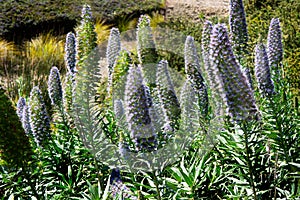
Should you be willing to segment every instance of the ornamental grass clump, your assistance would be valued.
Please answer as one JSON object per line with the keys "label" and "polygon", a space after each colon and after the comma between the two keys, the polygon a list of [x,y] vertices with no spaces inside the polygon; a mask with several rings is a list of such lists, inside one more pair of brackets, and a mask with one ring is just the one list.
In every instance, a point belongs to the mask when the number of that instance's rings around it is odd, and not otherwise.
{"label": "ornamental grass clump", "polygon": [[199,108],[204,116],[207,116],[208,112],[208,98],[207,87],[201,72],[199,59],[198,57],[196,48],[194,42],[194,38],[190,36],[186,37],[184,53],[185,65],[185,72],[187,76],[187,78],[190,82],[192,87],[195,91],[195,92],[198,96],[198,101]]}
{"label": "ornamental grass clump", "polygon": [[269,28],[267,40],[267,51],[269,63],[272,72],[272,76],[273,74],[275,79],[274,81],[278,81],[280,77],[281,61],[282,63],[283,55],[282,35],[282,33],[280,25],[280,20],[277,18],[273,18],[271,21]]}
{"label": "ornamental grass clump", "polygon": [[52,67],[50,71],[50,73],[48,81],[48,91],[51,102],[52,105],[55,106],[60,109],[62,107],[63,103],[63,91],[61,83],[60,75],[59,71],[57,67]]}
{"label": "ornamental grass clump", "polygon": [[274,94],[275,94],[274,85],[273,81],[272,81],[269,63],[267,54],[266,50],[265,45],[260,43],[261,44],[257,44],[255,50],[255,75],[258,83],[258,87],[260,91],[263,96],[270,96]]}
{"label": "ornamental grass clump", "polygon": [[30,121],[30,125],[32,129],[32,133],[34,137],[37,144],[42,147],[46,147],[47,145],[47,141],[49,140],[50,136],[50,119],[47,112],[45,103],[40,90],[36,85],[31,91],[30,96],[29,105]]}
{"label": "ornamental grass clump", "polygon": [[226,109],[227,115],[231,117],[233,120],[238,121],[258,117],[258,110],[254,99],[253,92],[244,73],[242,72],[241,67],[233,53],[227,32],[225,24],[216,24],[213,28],[210,45],[210,57],[211,65],[212,69],[216,69],[219,73],[217,77],[214,77],[220,81],[218,85],[222,87],[221,91],[225,93],[222,94],[223,100],[227,108]]}
{"label": "ornamental grass clump", "polygon": [[125,90],[124,104],[126,120],[128,125],[128,132],[129,130],[131,140],[135,143],[135,148],[137,151],[142,150],[151,150],[155,149],[156,145],[156,136],[150,115],[150,104],[148,95],[146,93],[146,87],[143,80],[142,73],[139,67],[135,66],[131,66],[128,73]]}

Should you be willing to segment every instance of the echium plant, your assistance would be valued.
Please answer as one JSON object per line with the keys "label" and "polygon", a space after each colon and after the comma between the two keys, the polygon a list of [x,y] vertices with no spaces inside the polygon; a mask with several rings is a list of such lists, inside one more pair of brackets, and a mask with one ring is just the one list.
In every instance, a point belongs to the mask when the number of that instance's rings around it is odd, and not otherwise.
{"label": "echium plant", "polygon": [[154,84],[155,82],[156,68],[156,64],[158,60],[158,57],[155,44],[153,38],[152,30],[150,26],[150,17],[147,15],[141,15],[139,19],[137,27],[137,48],[139,60],[142,66],[142,69],[146,83],[149,85],[150,84]]}
{"label": "echium plant", "polygon": [[77,60],[76,67],[78,69],[80,69],[84,63],[88,56],[89,57],[91,53],[97,46],[97,34],[96,34],[93,20],[92,15],[91,8],[89,5],[85,4],[83,7],[81,17],[81,22],[79,26],[76,30],[76,62]]}
{"label": "echium plant", "polygon": [[246,19],[244,7],[243,2],[243,0],[230,0],[230,11],[229,16],[230,34],[230,38],[232,43],[232,47],[239,61],[240,61],[240,57],[238,56],[240,56],[244,57],[247,52],[248,40],[248,35]]}
{"label": "echium plant", "polygon": [[229,15],[230,35],[230,39],[232,44],[232,48],[235,54],[236,58],[240,63],[251,87],[252,87],[252,80],[250,71],[247,65],[246,58],[248,54],[248,34],[247,25],[244,7],[243,2],[243,0],[230,0],[230,11]]}
{"label": "echium plant", "polygon": [[26,134],[29,135],[33,134],[32,133],[32,131],[30,123],[30,116],[29,109],[28,105],[25,105],[23,109],[22,118],[21,122],[22,122],[23,129],[24,129]]}
{"label": "echium plant", "polygon": [[112,78],[113,68],[118,55],[121,49],[120,33],[118,29],[116,28],[112,28],[110,32],[110,36],[109,36],[107,48],[106,55],[108,65],[109,79],[109,85],[112,85]]}
{"label": "echium plant", "polygon": [[158,94],[165,118],[165,122],[171,124],[169,125],[173,128],[179,128],[177,127],[176,126],[178,121],[180,117],[181,110],[180,109],[180,105],[175,92],[174,88],[173,83],[169,74],[168,67],[168,62],[165,60],[161,60],[163,61],[160,61],[157,67],[157,71],[156,80]]}
{"label": "echium plant", "polygon": [[131,140],[135,143],[135,148],[137,151],[142,150],[152,150],[156,148],[156,139],[157,135],[156,134],[151,120],[150,113],[149,97],[146,91],[146,87],[144,83],[142,73],[140,67],[135,66],[131,66],[128,73],[126,85],[125,90],[124,104],[126,120]]}
{"label": "echium plant", "polygon": [[17,103],[17,114],[20,120],[21,122],[22,120],[24,108],[26,105],[26,101],[24,97],[20,97]]}
{"label": "echium plant", "polygon": [[47,141],[49,140],[50,134],[50,119],[47,112],[45,103],[40,90],[36,85],[31,91],[30,96],[29,106],[30,120],[30,124],[32,129],[32,133],[38,145],[43,147],[47,146]]}
{"label": "echium plant", "polygon": [[259,89],[263,96],[270,96],[274,94],[275,93],[274,89],[274,85],[272,79],[271,80],[271,75],[269,63],[267,54],[266,49],[264,44],[260,43],[261,44],[257,44],[255,50],[255,74],[258,84]]}
{"label": "echium plant", "polygon": [[226,104],[227,110],[226,108],[227,115],[231,117],[235,121],[243,120],[254,117],[258,117],[258,110],[254,98],[253,92],[244,73],[241,71],[241,67],[236,58],[233,52],[229,39],[227,31],[225,24],[216,24],[213,28],[210,45],[210,57],[211,65],[212,69],[216,69],[219,74],[216,78],[219,82],[219,86],[224,87],[221,91],[225,92],[222,95],[224,103]]}
{"label": "echium plant", "polygon": [[52,105],[57,107],[58,108],[62,108],[63,98],[63,92],[61,83],[60,74],[58,68],[54,66],[54,67],[51,68],[49,77],[48,82],[48,91],[51,102]]}
{"label": "echium plant", "polygon": [[283,52],[282,37],[282,33],[280,25],[280,20],[277,18],[273,18],[271,21],[269,28],[267,42],[267,52],[272,75],[274,75],[276,79],[279,79],[280,74],[280,70],[281,64],[283,57]]}
{"label": "echium plant", "polygon": [[195,92],[198,96],[198,101],[199,108],[205,117],[208,113],[208,98],[207,87],[201,72],[199,59],[198,57],[196,48],[194,43],[194,39],[191,35],[186,38],[185,45],[184,53],[185,65],[185,72],[187,75],[187,77],[191,84],[193,89],[195,90]]}
{"label": "echium plant", "polygon": [[65,50],[64,48],[65,53],[65,57],[64,57],[66,65],[67,68],[70,73],[74,74],[76,70],[76,38],[74,33],[70,32],[69,32],[66,37]]}
{"label": "echium plant", "polygon": [[202,56],[203,58],[205,71],[208,73],[207,76],[210,85],[213,81],[212,79],[211,81],[210,70],[209,53],[210,36],[212,31],[213,27],[212,23],[210,21],[206,20],[203,25],[203,29],[202,33],[201,44]]}

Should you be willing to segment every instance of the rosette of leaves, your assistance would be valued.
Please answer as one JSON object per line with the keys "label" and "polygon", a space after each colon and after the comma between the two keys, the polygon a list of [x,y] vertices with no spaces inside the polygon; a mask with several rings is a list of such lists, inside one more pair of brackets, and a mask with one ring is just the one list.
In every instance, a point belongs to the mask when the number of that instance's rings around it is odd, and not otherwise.
{"label": "rosette of leaves", "polygon": [[74,33],[70,32],[69,32],[66,37],[65,48],[65,60],[66,66],[69,72],[73,74],[75,73],[76,69],[76,38]]}
{"label": "rosette of leaves", "polygon": [[256,118],[258,115],[258,110],[254,99],[253,92],[244,73],[242,72],[240,64],[237,61],[232,49],[225,24],[216,24],[213,28],[210,45],[210,61],[212,69],[218,72],[217,76],[213,77],[219,81],[218,85],[222,87],[219,91],[223,93],[221,95],[225,104],[227,108],[227,115],[231,117],[233,120],[238,121],[252,118]]}
{"label": "rosette of leaves", "polygon": [[91,53],[97,46],[97,34],[96,34],[93,20],[92,15],[91,9],[89,5],[85,4],[82,9],[81,20],[79,27],[76,30],[76,59],[77,61],[76,68],[79,69],[85,64],[84,61],[89,57]]}
{"label": "rosette of leaves", "polygon": [[178,128],[178,121],[180,117],[181,110],[180,109],[180,105],[175,92],[174,88],[173,83],[169,74],[168,67],[168,62],[165,60],[163,60],[158,63],[157,70],[156,81],[158,96],[161,103],[161,104],[165,118],[165,122],[170,123],[171,127],[174,129]]}
{"label": "rosette of leaves", "polygon": [[0,145],[0,160],[5,161],[0,163],[9,167],[7,170],[14,170],[19,168],[17,167],[22,167],[29,161],[31,156],[33,153],[30,144],[28,136],[25,134],[15,109],[13,107],[11,102],[7,96],[6,97],[5,92],[0,85]]}
{"label": "rosette of leaves", "polygon": [[260,43],[261,44],[257,44],[255,50],[255,74],[258,84],[259,89],[263,96],[270,96],[274,94],[275,94],[274,86],[271,76],[270,68],[267,54],[266,49],[264,44]]}
{"label": "rosette of leaves", "polygon": [[273,75],[278,78],[279,78],[280,74],[280,70],[281,64],[283,57],[283,52],[282,37],[282,33],[280,25],[280,20],[277,18],[273,18],[271,21],[269,28],[267,40],[267,51],[269,62],[270,67]]}
{"label": "rosette of leaves", "polygon": [[112,28],[110,32],[110,36],[109,36],[107,48],[106,55],[108,65],[109,79],[109,83],[111,86],[112,82],[112,74],[114,69],[113,68],[118,55],[121,49],[120,33],[118,29],[119,28]]}
{"label": "rosette of leaves", "polygon": [[36,86],[31,90],[29,104],[30,121],[30,124],[32,129],[32,133],[35,139],[36,143],[40,146],[44,147],[47,146],[47,141],[49,140],[50,134],[50,119],[47,112],[44,100],[41,93],[40,89]]}
{"label": "rosette of leaves", "polygon": [[205,83],[204,79],[201,73],[199,58],[198,57],[196,48],[194,43],[194,39],[191,35],[186,38],[185,45],[184,53],[185,65],[185,73],[187,74],[187,78],[190,82],[195,92],[198,96],[198,102],[199,108],[204,116],[207,116],[208,112],[208,98],[207,87]]}
{"label": "rosette of leaves", "polygon": [[50,71],[50,73],[48,81],[48,91],[51,102],[51,104],[57,107],[57,108],[61,108],[62,107],[63,99],[63,92],[61,82],[60,75],[59,71],[57,67],[52,67]]}
{"label": "rosette of leaves", "polygon": [[154,85],[155,81],[156,69],[156,64],[158,60],[158,56],[153,38],[152,30],[150,26],[150,17],[147,15],[141,15],[139,19],[137,27],[137,45],[138,57],[142,67],[143,74],[144,74],[145,81],[149,86],[149,84]]}
{"label": "rosette of leaves", "polygon": [[126,84],[125,91],[124,104],[126,120],[131,140],[135,143],[135,148],[137,151],[142,150],[147,150],[149,151],[155,149],[156,145],[156,137],[150,115],[150,108],[148,96],[146,93],[146,87],[143,80],[142,73],[139,67],[135,66],[131,66],[129,69]]}

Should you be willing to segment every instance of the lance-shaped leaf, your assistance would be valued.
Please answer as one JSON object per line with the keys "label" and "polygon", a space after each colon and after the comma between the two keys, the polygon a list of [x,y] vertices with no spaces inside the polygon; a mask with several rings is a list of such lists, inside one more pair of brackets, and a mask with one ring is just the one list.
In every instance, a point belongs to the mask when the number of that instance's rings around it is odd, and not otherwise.
{"label": "lance-shaped leaf", "polygon": [[66,37],[65,50],[65,55],[64,57],[66,65],[67,68],[70,73],[74,74],[76,70],[75,65],[76,67],[76,41],[75,34],[71,32],[69,32]]}
{"label": "lance-shaped leaf", "polygon": [[224,88],[220,91],[224,92],[221,96],[223,97],[223,101],[227,106],[227,113],[232,119],[237,121],[256,118],[258,115],[258,110],[254,99],[253,92],[244,73],[242,72],[241,67],[233,53],[232,49],[225,24],[216,24],[213,28],[210,45],[210,54],[211,66],[213,69],[217,69],[219,74],[216,78],[219,78],[219,85]]}
{"label": "lance-shaped leaf", "polygon": [[199,108],[205,117],[207,115],[208,111],[208,100],[207,87],[204,81],[204,79],[201,73],[199,58],[198,57],[196,48],[194,42],[194,38],[190,36],[188,36],[185,42],[184,56],[185,62],[185,73],[187,74],[187,78],[190,82],[192,87],[195,91],[195,92],[198,96],[198,101]]}
{"label": "lance-shaped leaf", "polygon": [[30,121],[30,127],[31,125],[33,135],[38,145],[45,147],[50,136],[50,119],[47,112],[44,100],[38,87],[36,86],[31,90],[30,97],[29,105]]}
{"label": "lance-shaped leaf", "polygon": [[162,106],[165,119],[165,122],[169,122],[173,129],[176,125],[180,116],[180,105],[175,92],[174,88],[173,83],[169,74],[168,67],[168,62],[165,60],[163,60],[159,62],[157,69],[156,81],[159,99],[161,103]]}
{"label": "lance-shaped leaf", "polygon": [[[144,84],[142,74],[140,68],[141,67],[131,66],[128,73],[125,91],[124,103],[126,120],[130,134],[130,139],[134,140],[137,150],[145,149],[149,150],[155,148],[155,142],[156,134],[153,127],[150,115],[149,97],[146,93],[146,87]],[[146,144],[149,146],[142,146]]]}
{"label": "lance-shaped leaf", "polygon": [[48,81],[48,91],[49,95],[52,105],[54,105],[58,107],[59,109],[62,105],[63,99],[63,94],[61,82],[60,75],[59,71],[57,67],[52,67],[50,71],[50,73]]}
{"label": "lance-shaped leaf", "polygon": [[265,96],[269,96],[274,94],[275,93],[274,89],[274,85],[272,79],[271,80],[271,75],[269,63],[267,53],[264,44],[257,44],[255,50],[255,73],[259,88],[261,93]]}

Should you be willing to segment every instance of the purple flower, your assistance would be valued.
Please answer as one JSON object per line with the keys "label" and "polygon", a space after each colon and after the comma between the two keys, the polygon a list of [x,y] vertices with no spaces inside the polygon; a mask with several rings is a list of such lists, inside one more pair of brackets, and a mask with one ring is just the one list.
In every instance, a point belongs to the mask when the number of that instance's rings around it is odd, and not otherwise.
{"label": "purple flower", "polygon": [[60,107],[62,106],[63,96],[62,86],[61,84],[60,75],[59,71],[57,67],[52,67],[50,71],[50,73],[48,81],[48,90],[49,96],[51,100],[52,105],[54,105],[58,107]]}
{"label": "purple flower", "polygon": [[25,98],[21,97],[20,97],[17,103],[17,114],[21,122],[22,120],[22,118],[25,105],[26,107],[26,102]]}
{"label": "purple flower", "polygon": [[65,50],[65,61],[67,68],[70,73],[74,74],[76,70],[75,71],[76,61],[76,41],[75,34],[71,32],[69,32],[66,37]]}
{"label": "purple flower", "polygon": [[207,87],[202,76],[201,72],[199,59],[198,57],[196,48],[194,42],[194,38],[190,36],[186,37],[184,53],[185,63],[185,73],[187,74],[187,78],[190,82],[192,87],[195,91],[199,98],[198,101],[199,107],[204,116],[207,115],[208,111],[208,100]]}
{"label": "purple flower", "polygon": [[210,56],[211,66],[217,73],[214,78],[218,80],[218,87],[221,87],[216,91],[223,93],[220,95],[223,99],[223,101],[227,107],[227,113],[233,120],[237,121],[256,118],[258,117],[258,110],[254,99],[253,92],[244,73],[242,72],[241,67],[233,53],[232,49],[227,32],[225,24],[216,24],[213,28],[210,45]]}
{"label": "purple flower", "polygon": [[38,145],[45,147],[50,136],[50,119],[47,112],[45,103],[41,93],[38,87],[36,85],[31,91],[30,95],[29,108],[30,121],[30,125],[32,129],[32,133]]}
{"label": "purple flower", "polygon": [[165,120],[165,122],[170,123],[170,124],[174,129],[180,116],[180,105],[175,92],[174,88],[173,83],[169,74],[168,67],[168,62],[165,60],[163,60],[159,62],[157,69],[156,81],[158,94],[160,102],[161,102],[162,108],[164,114]]}
{"label": "purple flower", "polygon": [[255,50],[255,73],[258,84],[258,86],[261,92],[264,96],[269,96],[274,94],[275,93],[274,89],[274,85],[272,80],[271,77],[270,68],[267,53],[264,44],[257,44]]}
{"label": "purple flower", "polygon": [[[134,66],[130,66],[128,74],[125,89],[124,103],[126,120],[128,125],[128,131],[129,129],[131,139],[135,142],[137,151],[143,149],[143,143],[148,143],[143,140],[146,140],[156,138],[156,135],[152,124],[150,115],[149,98],[151,98],[147,94],[146,87],[143,81],[142,73],[141,72],[140,67]],[[150,144],[149,148],[146,149],[152,148],[154,144]]]}
{"label": "purple flower", "polygon": [[278,79],[280,75],[280,65],[282,61],[283,57],[283,52],[282,37],[282,33],[280,25],[280,22],[278,18],[273,18],[271,21],[269,28],[267,42],[267,51],[269,63],[273,75],[275,75]]}

